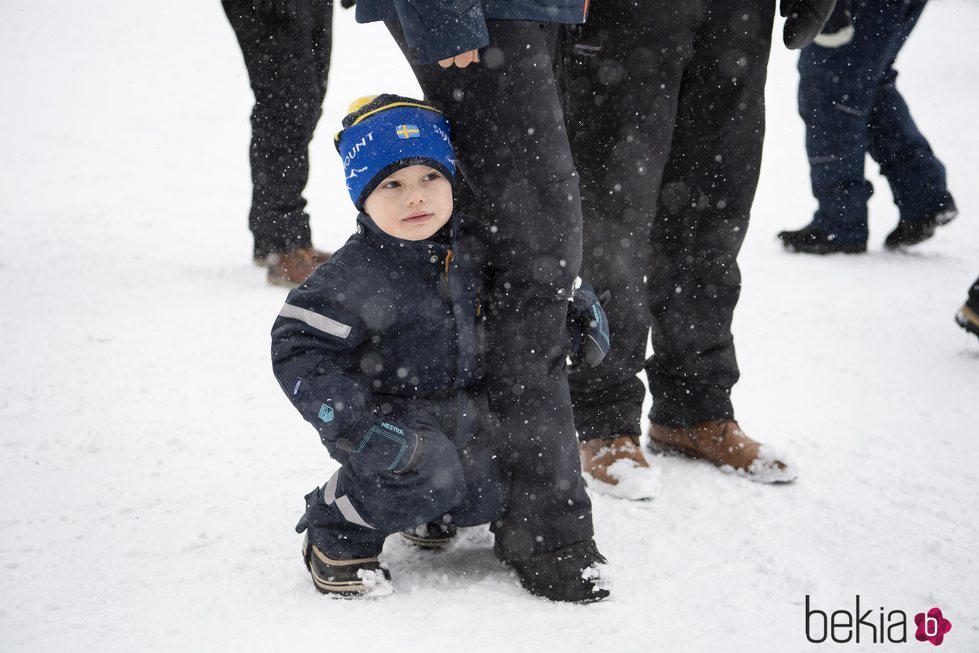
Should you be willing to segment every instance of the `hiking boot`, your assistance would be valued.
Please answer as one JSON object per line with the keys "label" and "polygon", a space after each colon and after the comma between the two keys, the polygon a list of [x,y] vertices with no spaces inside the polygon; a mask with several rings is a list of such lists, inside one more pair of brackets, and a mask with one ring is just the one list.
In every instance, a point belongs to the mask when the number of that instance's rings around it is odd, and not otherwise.
{"label": "hiking boot", "polygon": [[620,475],[613,467],[632,468],[649,468],[649,464],[645,459],[639,446],[639,436],[623,435],[613,439],[597,438],[578,443],[582,464],[582,471],[588,474],[594,479],[613,486],[618,484]]}
{"label": "hiking boot", "polygon": [[827,234],[817,229],[812,223],[801,229],[779,232],[777,237],[781,240],[785,248],[791,252],[823,255],[835,253],[846,253],[851,254],[862,253],[866,251],[866,242],[843,242],[834,234]]}
{"label": "hiking boot", "polygon": [[599,553],[593,540],[589,539],[549,552],[535,555],[525,561],[511,563],[517,574],[523,587],[532,594],[549,600],[576,603],[589,603],[601,600],[609,596],[608,581],[602,577],[603,568],[607,563],[606,559]]}
{"label": "hiking boot", "polygon": [[632,435],[622,435],[613,439],[598,438],[578,443],[582,464],[582,469],[590,490],[621,499],[641,501],[653,499],[660,493],[659,469],[651,469],[643,454],[639,445],[639,437]]}
{"label": "hiking boot", "polygon": [[765,483],[787,483],[796,479],[797,473],[793,468],[780,460],[766,447],[748,437],[734,420],[710,420],[687,427],[670,426],[651,424],[649,448],[652,452],[684,456],[708,461],[727,473],[734,473],[754,481]]}
{"label": "hiking boot", "polygon": [[886,237],[884,245],[886,249],[895,249],[914,245],[922,242],[932,237],[939,226],[944,226],[953,220],[958,214],[958,209],[951,195],[947,194],[937,210],[931,215],[922,220],[901,220],[893,231]]}
{"label": "hiking boot", "polygon": [[370,596],[374,597],[390,595],[393,591],[390,572],[381,566],[377,556],[354,559],[341,560],[328,557],[314,545],[309,544],[308,535],[303,541],[303,558],[315,586],[320,593],[334,596],[347,597]]}
{"label": "hiking boot", "polygon": [[270,284],[286,287],[293,288],[304,282],[317,266],[327,261],[330,257],[330,253],[317,250],[313,248],[300,248],[286,252],[270,254],[266,259],[266,264],[268,272],[267,279]]}
{"label": "hiking boot", "polygon": [[402,538],[419,548],[436,551],[444,549],[457,534],[457,528],[454,523],[437,520],[400,532]]}
{"label": "hiking boot", "polygon": [[970,307],[968,303],[963,305],[955,315],[955,319],[958,325],[967,331],[979,337],[979,312]]}

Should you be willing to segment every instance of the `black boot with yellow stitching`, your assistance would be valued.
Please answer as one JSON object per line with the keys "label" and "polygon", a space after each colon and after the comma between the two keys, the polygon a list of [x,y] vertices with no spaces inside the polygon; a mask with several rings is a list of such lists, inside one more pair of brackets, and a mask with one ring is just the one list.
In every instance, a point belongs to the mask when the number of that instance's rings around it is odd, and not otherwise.
{"label": "black boot with yellow stitching", "polygon": [[969,291],[968,299],[964,305],[960,308],[955,317],[957,323],[965,330],[979,337],[979,280],[978,278]]}
{"label": "black boot with yellow stitching", "polygon": [[333,559],[324,554],[319,548],[310,543],[307,535],[303,542],[303,555],[306,566],[310,573],[316,589],[322,594],[348,598],[389,596],[393,591],[390,572],[383,567],[376,556],[363,558],[343,560]]}

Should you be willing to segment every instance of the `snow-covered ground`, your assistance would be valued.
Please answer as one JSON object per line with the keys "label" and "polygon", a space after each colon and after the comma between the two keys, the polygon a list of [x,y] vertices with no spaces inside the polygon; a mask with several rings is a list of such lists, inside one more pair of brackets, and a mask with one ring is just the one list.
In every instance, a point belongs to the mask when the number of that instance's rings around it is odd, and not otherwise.
{"label": "snow-covered ground", "polygon": [[[951,318],[979,270],[979,136],[974,126],[979,82],[979,5],[969,0],[935,0],[899,60],[901,90],[945,165],[962,215],[931,241],[900,255],[879,246],[897,218],[884,181],[875,179],[871,249],[866,256],[811,258],[783,253],[773,234],[806,223],[813,207],[795,102],[795,55],[775,46],[770,69],[768,141],[756,208],[743,253],[744,292],[734,325],[743,375],[734,396],[746,432],[785,451],[802,470],[798,483],[782,487],[760,486],[681,459],[654,459],[663,489],[654,501],[639,503],[594,496],[597,540],[616,568],[614,600],[589,606],[554,605],[531,597],[493,560],[488,532],[476,529],[439,556],[417,552],[391,537],[384,555],[395,575],[396,595],[374,602],[334,601],[316,594],[301,563],[294,525],[305,493],[334,469],[315,435],[283,398],[270,373],[267,330],[284,297],[249,260],[247,148],[251,97],[239,51],[218,3],[7,0],[0,7],[0,337],[0,651],[202,651],[379,650],[777,652],[835,648],[805,641],[805,598],[824,612],[862,607],[915,613],[938,605],[954,625],[941,650],[967,652],[979,650],[977,440],[979,417],[979,341],[956,328]],[[335,62],[308,189],[316,244],[335,249],[347,237],[353,219],[330,138],[349,99],[377,90],[417,93],[412,76],[382,29],[355,25],[346,11],[337,16]],[[848,644],[842,650],[897,651],[930,646],[914,641],[912,624],[906,645]]]}

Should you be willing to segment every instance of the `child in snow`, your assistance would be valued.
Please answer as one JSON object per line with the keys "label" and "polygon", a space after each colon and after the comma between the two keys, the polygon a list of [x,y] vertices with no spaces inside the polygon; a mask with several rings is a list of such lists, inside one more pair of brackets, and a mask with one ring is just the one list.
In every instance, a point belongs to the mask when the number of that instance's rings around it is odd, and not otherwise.
{"label": "child in snow", "polygon": [[[331,456],[343,465],[324,486],[306,495],[307,509],[296,530],[305,532],[303,555],[316,587],[322,593],[348,596],[390,593],[392,576],[377,560],[387,535],[399,532],[423,548],[441,548],[451,540],[457,527],[489,523],[505,512],[509,489],[480,380],[483,260],[477,243],[487,241],[478,222],[453,213],[454,158],[448,123],[435,107],[419,100],[383,94],[354,104],[335,140],[346,171],[348,191],[358,211],[357,233],[288,297],[272,329],[273,370],[283,390],[302,415],[315,427]],[[585,563],[568,570],[559,553],[514,566],[525,588],[551,599],[586,602],[606,597],[596,570],[605,561],[597,551]],[[579,361],[595,366],[608,347],[604,316],[594,293],[584,286],[570,304],[569,321]],[[593,542],[579,545],[594,550]]]}

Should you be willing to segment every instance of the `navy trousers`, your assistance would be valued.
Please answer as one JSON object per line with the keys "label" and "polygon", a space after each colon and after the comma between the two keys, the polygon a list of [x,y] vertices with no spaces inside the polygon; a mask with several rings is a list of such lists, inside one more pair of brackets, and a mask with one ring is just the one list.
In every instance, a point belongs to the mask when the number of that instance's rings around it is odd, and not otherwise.
{"label": "navy trousers", "polygon": [[457,398],[441,401],[391,399],[399,415],[407,415],[412,423],[433,425],[422,430],[424,456],[415,469],[403,474],[374,471],[347,460],[327,483],[306,495],[306,511],[297,527],[298,533],[308,529],[309,540],[328,556],[337,559],[350,559],[378,555],[388,535],[448,516],[457,526],[472,526],[491,522],[503,514],[509,489],[507,477],[502,470],[497,439],[488,417],[487,399],[462,391]]}
{"label": "navy trousers", "polygon": [[854,0],[851,7],[856,33],[850,43],[838,48],[810,45],[801,52],[798,66],[800,77],[798,100],[800,113],[806,125],[806,148],[810,163],[812,191],[819,204],[814,220],[816,229],[849,243],[862,243],[868,239],[867,201],[874,189],[864,176],[865,154],[869,153],[890,185],[902,222],[928,219],[941,207],[947,193],[945,170],[916,126],[907,105],[896,86],[895,58],[911,32],[927,0]]}

